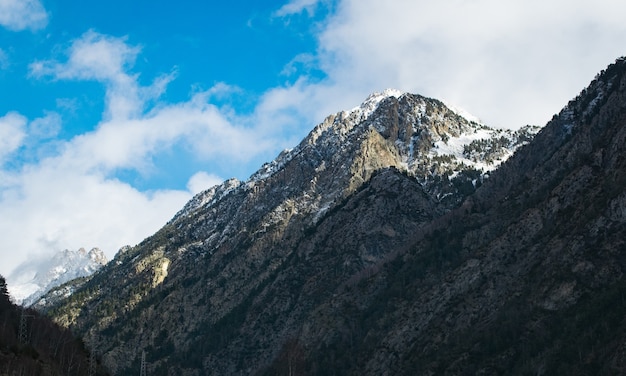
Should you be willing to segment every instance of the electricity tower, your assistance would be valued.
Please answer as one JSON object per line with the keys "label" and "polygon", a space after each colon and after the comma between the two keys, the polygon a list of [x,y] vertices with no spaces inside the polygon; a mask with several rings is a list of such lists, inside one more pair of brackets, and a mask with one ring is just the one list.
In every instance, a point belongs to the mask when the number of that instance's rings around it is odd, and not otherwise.
{"label": "electricity tower", "polygon": [[90,354],[89,363],[89,368],[88,375],[91,376],[96,376],[97,366],[96,361],[96,357],[95,350],[92,350]]}
{"label": "electricity tower", "polygon": [[141,363],[141,367],[140,376],[147,376],[146,365],[146,356],[145,351],[142,351]]}
{"label": "electricity tower", "polygon": [[19,329],[18,338],[18,343],[20,347],[24,346],[29,342],[29,338],[27,330],[27,319],[30,318],[34,317],[33,315],[29,315],[25,314],[25,310],[23,307],[21,310]]}

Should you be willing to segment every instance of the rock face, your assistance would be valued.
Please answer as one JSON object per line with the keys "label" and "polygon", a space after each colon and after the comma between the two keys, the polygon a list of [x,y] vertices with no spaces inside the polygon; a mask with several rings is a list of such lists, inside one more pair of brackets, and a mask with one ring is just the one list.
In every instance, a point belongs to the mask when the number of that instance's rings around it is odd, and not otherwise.
{"label": "rock face", "polygon": [[[137,246],[125,250],[69,298],[47,308],[50,315],[83,336],[90,347],[97,349],[112,374],[136,373],[144,350],[150,374],[202,375],[207,374],[359,374],[626,374],[626,321],[624,240],[626,236],[626,62],[622,59],[613,64],[533,138],[531,127],[516,133],[492,130],[460,117],[438,101],[413,95],[388,92],[370,97],[360,108],[330,116],[294,149],[284,152],[245,182],[228,181],[197,196],[161,230]],[[482,174],[525,144],[486,180]]]}

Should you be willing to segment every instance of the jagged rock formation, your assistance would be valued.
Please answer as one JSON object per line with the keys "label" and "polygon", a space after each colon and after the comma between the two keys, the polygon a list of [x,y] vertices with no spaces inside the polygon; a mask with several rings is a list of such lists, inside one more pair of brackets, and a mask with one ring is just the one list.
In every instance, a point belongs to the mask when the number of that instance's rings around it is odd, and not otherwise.
{"label": "jagged rock formation", "polygon": [[[163,229],[134,248],[126,249],[64,302],[49,309],[53,318],[85,336],[87,343],[103,353],[103,360],[113,374],[124,374],[138,369],[142,350],[146,352],[151,374],[408,374],[625,374],[626,306],[624,299],[626,184],[626,61],[622,58],[604,72],[528,143],[486,179],[477,168],[489,166],[505,149],[529,142],[528,128],[512,138],[461,118],[437,101],[413,95],[383,94],[368,99],[360,108],[329,117],[293,150],[284,152],[245,183],[229,181],[196,197]],[[490,141],[476,141],[484,133]]]}

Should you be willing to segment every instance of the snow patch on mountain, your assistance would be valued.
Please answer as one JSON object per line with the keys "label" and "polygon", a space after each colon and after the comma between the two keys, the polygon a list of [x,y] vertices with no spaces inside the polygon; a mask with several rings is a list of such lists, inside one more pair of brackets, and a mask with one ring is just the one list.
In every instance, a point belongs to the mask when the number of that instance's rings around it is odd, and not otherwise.
{"label": "snow patch on mountain", "polygon": [[218,201],[243,183],[234,177],[223,182],[197,194],[176,214],[170,222],[171,223],[181,217],[187,216],[190,213],[202,207]]}
{"label": "snow patch on mountain", "polygon": [[455,163],[470,167],[484,173],[494,170],[501,164],[507,160],[521,146],[525,145],[540,129],[540,127],[532,126],[525,126],[516,131],[504,129],[497,129],[481,126],[472,132],[464,133],[456,137],[451,137],[435,142],[429,154],[430,157],[448,158],[455,161]]}
{"label": "snow patch on mountain", "polygon": [[462,117],[471,122],[474,122],[478,124],[483,124],[480,118],[477,117],[466,110],[457,106],[456,106],[445,100],[441,100],[442,103],[449,109],[456,114]]}
{"label": "snow patch on mountain", "polygon": [[491,138],[495,131],[491,129],[478,129],[474,131],[476,132],[463,134],[457,137],[451,137],[446,140],[443,140],[436,142],[430,154],[434,156],[452,156],[460,163],[473,167],[478,170],[487,171],[494,170],[498,165],[494,163],[489,164],[482,160],[471,160],[464,152],[467,146],[473,142],[479,140],[483,140]]}

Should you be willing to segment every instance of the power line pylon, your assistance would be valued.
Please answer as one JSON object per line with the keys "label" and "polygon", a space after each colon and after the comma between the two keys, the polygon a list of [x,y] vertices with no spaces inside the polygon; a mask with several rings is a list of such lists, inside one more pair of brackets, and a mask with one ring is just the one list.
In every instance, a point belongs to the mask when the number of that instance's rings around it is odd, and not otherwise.
{"label": "power line pylon", "polygon": [[146,356],[145,351],[142,351],[141,363],[141,367],[140,376],[147,376],[146,365]]}
{"label": "power line pylon", "polygon": [[96,359],[96,355],[94,350],[92,350],[90,354],[89,363],[89,370],[88,375],[91,376],[96,376],[97,368]]}
{"label": "power line pylon", "polygon": [[27,330],[27,319],[30,318],[34,317],[33,315],[29,315],[25,314],[25,309],[23,308],[22,307],[21,311],[19,328],[18,341],[20,347],[22,347],[26,345],[29,341]]}

